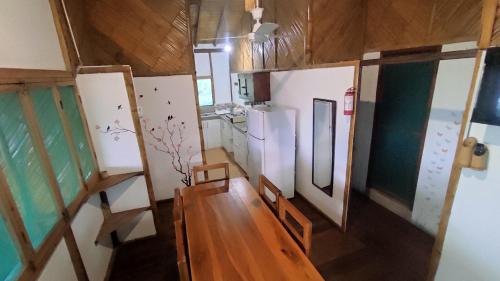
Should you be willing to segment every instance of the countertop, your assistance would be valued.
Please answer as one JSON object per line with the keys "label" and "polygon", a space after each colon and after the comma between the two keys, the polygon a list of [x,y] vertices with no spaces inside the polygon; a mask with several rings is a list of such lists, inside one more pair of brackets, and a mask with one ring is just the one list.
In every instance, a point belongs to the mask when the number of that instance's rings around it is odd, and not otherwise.
{"label": "countertop", "polygon": [[[228,118],[227,117],[226,119],[224,115],[220,115],[213,113],[203,113],[205,114],[201,114],[201,120],[203,121],[214,120],[221,119],[219,120],[224,120],[230,122]],[[237,123],[231,123],[233,126],[235,128],[242,133],[245,134],[247,133],[247,126],[246,122],[239,122]]]}
{"label": "countertop", "polygon": [[245,122],[241,122],[239,123],[233,123],[233,127],[235,128],[242,133],[245,134],[247,133],[247,123]]}

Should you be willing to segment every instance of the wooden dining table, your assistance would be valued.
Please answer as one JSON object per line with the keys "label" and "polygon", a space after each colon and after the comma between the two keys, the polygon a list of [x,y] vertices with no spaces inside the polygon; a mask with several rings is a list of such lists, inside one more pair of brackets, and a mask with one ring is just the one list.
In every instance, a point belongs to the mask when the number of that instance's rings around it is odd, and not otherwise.
{"label": "wooden dining table", "polygon": [[182,192],[183,207],[185,216],[186,230],[191,276],[193,281],[207,281],[270,280],[274,281],[283,280],[324,280],[308,258],[286,230],[271,210],[259,196],[256,191],[245,178],[236,178],[228,180],[217,181],[184,188]]}

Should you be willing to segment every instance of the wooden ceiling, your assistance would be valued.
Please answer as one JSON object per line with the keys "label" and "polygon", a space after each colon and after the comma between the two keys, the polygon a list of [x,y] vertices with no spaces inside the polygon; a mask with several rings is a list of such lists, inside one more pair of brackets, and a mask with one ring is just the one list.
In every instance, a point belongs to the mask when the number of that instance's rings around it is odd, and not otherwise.
{"label": "wooden ceiling", "polygon": [[[231,58],[231,71],[244,71],[281,68],[292,68],[309,64],[331,63],[345,60],[360,59],[364,52],[390,50],[476,40],[479,34],[481,13],[481,1],[475,0],[279,0],[260,0],[261,5],[264,9],[263,22],[273,21],[281,25],[275,34],[279,37],[262,44],[254,44],[247,40],[229,40],[234,48]],[[136,76],[146,76],[191,73],[193,67],[191,59],[192,49],[189,43],[221,43],[211,38],[246,35],[251,30],[253,23],[251,14],[245,11],[245,0],[64,0],[75,36],[83,65],[99,65],[122,64],[131,65]],[[500,30],[498,22],[494,34],[494,41],[500,42]],[[189,41],[189,27],[192,37]]]}
{"label": "wooden ceiling", "polygon": [[184,0],[66,0],[65,3],[80,53],[81,59],[84,65],[131,65],[135,76],[169,75],[171,74],[190,73],[192,68],[191,63],[192,50],[189,44],[188,27],[188,17]]}
{"label": "wooden ceiling", "polygon": [[193,30],[194,39],[193,41],[197,43],[214,43],[214,40],[207,40],[207,39],[230,36],[237,36],[244,35],[241,31],[241,24],[243,19],[251,19],[251,15],[247,12],[245,12],[245,0],[199,0],[199,15],[191,15],[197,18],[198,25]]}

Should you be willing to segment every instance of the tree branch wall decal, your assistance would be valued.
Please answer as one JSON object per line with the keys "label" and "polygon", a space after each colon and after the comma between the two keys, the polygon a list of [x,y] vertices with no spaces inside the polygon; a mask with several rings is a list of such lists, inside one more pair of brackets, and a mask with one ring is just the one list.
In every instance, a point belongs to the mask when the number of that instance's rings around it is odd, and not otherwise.
{"label": "tree branch wall decal", "polygon": [[185,139],[184,134],[186,127],[184,121],[178,122],[174,121],[175,117],[173,115],[169,115],[164,121],[164,126],[151,127],[147,119],[142,119],[143,126],[146,132],[156,143],[146,143],[157,151],[166,154],[170,157],[171,163],[175,171],[182,175],[181,182],[187,186],[191,186],[192,178],[192,171],[191,162],[194,155],[192,152],[192,146],[188,146],[185,153],[188,157],[185,157],[183,152]]}
{"label": "tree branch wall decal", "polygon": [[[192,146],[184,147],[185,135],[184,133],[186,129],[185,122],[180,120],[178,123],[173,115],[168,115],[166,119],[163,121],[164,125],[152,126],[147,118],[140,117],[143,127],[145,133],[152,138],[154,142],[152,143],[145,140],[145,144],[151,146],[154,150],[165,154],[169,157],[174,170],[181,175],[181,182],[186,186],[191,186],[192,180],[192,168],[191,163],[195,153],[192,152]],[[113,125],[106,125],[104,129],[100,124],[95,127],[100,133],[112,136],[114,141],[119,141],[121,136],[124,134],[137,134],[134,130],[123,127],[118,119],[113,122]],[[119,105],[116,109],[121,110],[123,106]],[[168,101],[167,105],[171,105],[171,101]]]}

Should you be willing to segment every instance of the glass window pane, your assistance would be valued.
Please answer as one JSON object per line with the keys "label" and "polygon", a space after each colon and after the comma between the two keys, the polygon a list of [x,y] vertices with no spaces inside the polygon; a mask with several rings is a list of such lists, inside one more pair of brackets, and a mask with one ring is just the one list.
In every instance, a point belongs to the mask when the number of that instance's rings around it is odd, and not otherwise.
{"label": "glass window pane", "polygon": [[42,168],[39,157],[34,148],[22,110],[18,95],[14,93],[0,94],[0,165],[5,175],[16,204],[26,227],[29,236],[34,247],[37,248],[43,241],[58,220],[58,214],[52,192]]}
{"label": "glass window pane", "polygon": [[4,219],[0,215],[0,251],[1,255],[0,270],[0,281],[11,281],[15,280],[18,275],[20,271],[22,266],[19,254],[12,239],[5,223]]}
{"label": "glass window pane", "polygon": [[8,281],[15,280],[20,271],[22,266],[19,254],[12,239],[5,223],[4,219],[0,215],[0,253],[2,253],[2,260],[0,263],[0,281]]}
{"label": "glass window pane", "polygon": [[80,184],[78,176],[78,168],[71,156],[70,148],[65,136],[63,126],[50,88],[38,89],[29,92],[32,98],[34,110],[36,114],[38,122],[50,160],[58,181],[66,207],[74,200],[80,190]]}
{"label": "glass window pane", "polygon": [[74,92],[74,86],[64,86],[62,87],[58,87],[63,105],[63,109],[68,119],[69,125],[71,129],[72,136],[75,143],[79,159],[81,166],[84,179],[88,180],[92,174],[92,171],[94,171],[94,163],[92,155],[85,132],[83,122],[79,110]]}
{"label": "glass window pane", "polygon": [[198,91],[199,103],[200,106],[206,106],[213,105],[214,103],[212,93],[212,88],[211,79],[198,79],[197,82]]}

